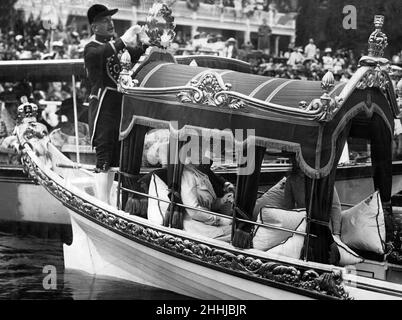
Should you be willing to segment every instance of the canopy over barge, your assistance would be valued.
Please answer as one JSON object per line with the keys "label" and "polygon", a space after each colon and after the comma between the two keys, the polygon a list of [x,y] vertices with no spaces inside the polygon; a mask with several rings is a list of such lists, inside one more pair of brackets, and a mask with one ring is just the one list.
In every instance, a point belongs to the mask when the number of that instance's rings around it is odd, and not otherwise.
{"label": "canopy over barge", "polygon": [[[316,239],[306,236],[309,249],[305,251],[306,259],[328,264],[329,255],[328,242],[330,232],[328,227],[329,211],[331,207],[336,168],[348,136],[370,140],[374,185],[380,192],[384,210],[391,211],[392,159],[391,145],[395,118],[400,114],[389,74],[387,61],[375,50],[361,60],[361,66],[349,82],[335,85],[332,73],[328,72],[321,82],[302,81],[271,78],[225,70],[217,70],[179,65],[167,53],[163,54],[157,49],[148,50],[147,62],[135,67],[134,80],[127,76],[129,62],[126,55],[122,57],[122,72],[120,78],[120,89],[124,94],[120,138],[124,143],[121,167],[123,172],[137,175],[139,168],[138,162],[132,160],[133,148],[149,128],[175,128],[180,136],[192,135],[196,132],[210,135],[227,136],[245,146],[255,143],[255,157],[247,161],[253,163],[255,169],[251,174],[240,177],[236,207],[250,217],[255,204],[262,159],[265,152],[294,153],[299,166],[306,176],[306,203],[309,225],[308,232],[317,235]],[[239,131],[244,133],[240,140],[235,133]],[[177,177],[168,184],[175,185]]]}

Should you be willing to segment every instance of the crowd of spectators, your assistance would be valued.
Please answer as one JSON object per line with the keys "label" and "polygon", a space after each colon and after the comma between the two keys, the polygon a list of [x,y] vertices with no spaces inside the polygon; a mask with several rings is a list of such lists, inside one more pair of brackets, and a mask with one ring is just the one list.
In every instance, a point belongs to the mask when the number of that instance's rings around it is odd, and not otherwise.
{"label": "crowd of spectators", "polygon": [[[40,111],[39,116],[40,121],[46,125],[49,131],[59,128],[69,128],[73,120],[72,107],[67,108],[62,106],[70,101],[72,105],[72,84],[65,82],[44,82],[31,83],[27,82],[9,83],[0,83],[0,163],[6,162],[10,164],[18,163],[18,160],[12,152],[6,150],[12,150],[13,137],[12,133],[16,124],[17,116],[17,106],[21,103],[20,99],[23,95],[29,97],[30,101],[38,105]],[[16,28],[0,32],[0,60],[35,60],[58,59],[74,59],[83,57],[84,48],[89,39],[89,35],[86,29],[78,32],[76,28],[69,26],[64,28],[60,25],[52,30],[45,28],[41,20],[30,17],[21,29],[16,24]],[[87,91],[83,82],[77,81],[76,86],[78,109],[85,116],[83,103],[87,97]],[[8,157],[4,158],[7,153]]]}
{"label": "crowd of spectators", "polygon": [[296,47],[291,44],[286,52],[281,52],[278,57],[263,55],[252,58],[250,62],[255,73],[268,76],[292,79],[313,80],[321,80],[323,76],[327,71],[331,71],[334,75],[336,81],[340,81],[347,82],[357,69],[358,62],[360,57],[355,57],[353,50],[343,49],[334,50],[331,48],[326,48],[323,51],[315,46],[313,38],[309,42],[305,47]]}
{"label": "crowd of spectators", "polygon": [[30,17],[24,25],[23,31],[17,28],[3,32],[0,31],[0,60],[22,60],[49,59],[82,58],[85,44],[88,42],[89,36],[87,30],[81,30],[79,33],[74,27],[68,26],[64,28],[60,25],[51,30],[44,28],[41,20]]}
{"label": "crowd of spectators", "polygon": [[[178,55],[185,54],[210,54],[239,59],[251,63],[253,73],[267,76],[296,79],[320,80],[327,70],[333,71],[337,81],[347,81],[355,72],[359,58],[355,56],[352,50],[324,48],[320,50],[315,44],[312,38],[305,47],[296,47],[291,43],[287,50],[276,55],[270,54],[257,49],[250,41],[239,46],[237,40],[232,37],[225,38],[220,34],[209,34],[205,32],[198,33],[191,39],[186,38],[184,32],[178,31],[175,39],[170,50],[174,54]],[[57,27],[52,33],[48,30],[43,29],[40,20],[35,20],[30,18],[22,35],[13,30],[0,34],[0,60],[14,60],[82,58],[84,46],[90,40],[86,29],[80,32],[69,26],[65,28]],[[401,54],[394,56],[394,61],[402,61]]]}
{"label": "crowd of spectators", "polygon": [[[213,34],[204,32],[196,33],[193,39],[186,39],[182,32],[179,31],[172,46],[172,53],[178,55],[182,54],[186,55],[191,54],[209,54],[242,60],[250,63],[253,73],[266,76],[291,79],[311,80],[320,81],[327,71],[331,71],[334,75],[336,81],[347,82],[357,70],[359,59],[366,53],[362,52],[356,54],[353,50],[344,48],[340,49],[333,49],[329,47],[320,49],[316,45],[313,38],[303,47],[302,46],[296,47],[294,43],[290,43],[286,51],[282,51],[277,55],[270,54],[265,51],[260,50],[256,50],[256,46],[249,41],[239,46],[237,40],[232,37],[226,39],[220,34]],[[392,70],[395,75],[401,74],[402,70],[402,51],[392,57]]]}
{"label": "crowd of spectators", "polygon": [[[72,87],[71,83],[53,82],[39,82],[33,83],[22,81],[17,83],[4,83],[0,85],[0,163],[5,164],[19,164],[19,158],[15,153],[13,147],[15,140],[13,133],[17,120],[17,108],[21,103],[21,97],[25,96],[28,97],[30,102],[34,103],[39,107],[38,120],[46,126],[49,132],[58,132],[51,137],[56,137],[60,147],[74,135],[74,117],[72,91]],[[77,104],[77,108],[79,124],[79,128],[80,144],[89,144],[88,135],[84,132],[87,125],[87,108],[84,104],[87,95],[85,86],[80,82],[76,82]]]}
{"label": "crowd of spectators", "polygon": [[218,6],[222,8],[227,7],[231,7],[244,13],[248,15],[252,14],[254,10],[255,11],[276,11],[285,13],[288,12],[293,12],[297,10],[296,6],[297,2],[290,0],[185,0],[187,4],[190,9],[197,10],[200,3],[204,3]]}
{"label": "crowd of spectators", "polygon": [[207,34],[206,32],[197,33],[193,39],[185,41],[182,34],[178,32],[173,48],[175,54],[211,54],[231,58],[239,59],[250,63],[252,68],[253,73],[267,76],[293,79],[314,80],[321,80],[322,76],[328,71],[332,71],[337,81],[346,81],[353,75],[357,68],[358,61],[360,57],[356,57],[352,50],[344,49],[333,50],[329,47],[321,51],[314,43],[312,38],[305,47],[295,47],[294,44],[290,44],[286,52],[281,52],[277,55],[270,54],[256,49],[254,45],[249,41],[239,46],[237,40],[232,37],[227,39],[223,39],[222,35]]}
{"label": "crowd of spectators", "polygon": [[[355,56],[352,50],[341,49],[335,50],[328,48],[321,50],[314,44],[314,39],[310,39],[308,44],[303,47],[297,47],[291,43],[286,51],[275,55],[259,50],[249,41],[239,46],[237,40],[232,37],[225,38],[220,34],[209,34],[205,32],[198,33],[190,40],[183,32],[178,31],[170,50],[174,55],[201,54],[209,54],[238,59],[251,63],[252,73],[266,76],[292,79],[315,80],[321,80],[323,76],[328,70],[333,72],[337,81],[347,81],[355,73],[360,56]],[[85,44],[89,41],[89,36],[86,30],[78,32],[71,27],[62,28],[58,27],[51,35],[49,30],[44,30],[40,22],[30,19],[26,25],[26,29],[20,34],[13,30],[0,34],[0,60],[49,59],[81,58]],[[71,98],[71,84],[57,82],[59,83],[36,84],[37,88],[33,88],[35,101],[62,101]],[[4,98],[13,91],[13,84],[1,84],[0,89],[0,100],[4,102]],[[402,52],[392,58],[394,64],[402,64]],[[85,86],[79,84],[78,91],[80,96],[85,100]],[[7,130],[9,134],[13,125],[7,124]],[[0,122],[0,131],[4,132],[4,127]],[[399,67],[398,72],[402,71]]]}

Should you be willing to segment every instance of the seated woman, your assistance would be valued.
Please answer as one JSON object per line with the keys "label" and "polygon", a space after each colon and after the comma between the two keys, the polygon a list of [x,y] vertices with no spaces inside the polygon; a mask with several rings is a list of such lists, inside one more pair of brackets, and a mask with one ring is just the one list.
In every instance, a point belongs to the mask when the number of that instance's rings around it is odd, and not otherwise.
{"label": "seated woman", "polygon": [[231,219],[227,219],[211,214],[197,210],[199,209],[216,212],[230,216],[232,214],[231,210],[234,199],[234,194],[232,185],[223,181],[213,173],[208,165],[195,165],[190,163],[184,167],[182,176],[181,191],[181,198],[184,205],[191,207],[195,209],[186,209],[186,214],[184,220],[184,229],[188,231],[209,237],[229,241],[231,232]]}
{"label": "seated woman", "polygon": [[[199,211],[198,209],[213,211],[230,216],[233,202],[234,202],[234,189],[233,185],[217,175],[211,170],[210,165],[198,165],[189,163],[184,166],[182,175],[181,186],[181,199],[183,204],[195,209],[185,209],[185,214],[183,220],[183,229],[192,233],[218,239],[225,241],[230,241],[231,229],[231,219],[226,219],[204,212]],[[155,172],[150,179],[148,194],[163,200],[169,201],[168,194],[168,188],[165,182],[162,172]],[[168,203],[149,198],[148,203],[148,208],[147,212],[148,220],[160,225],[162,224],[168,207]]]}

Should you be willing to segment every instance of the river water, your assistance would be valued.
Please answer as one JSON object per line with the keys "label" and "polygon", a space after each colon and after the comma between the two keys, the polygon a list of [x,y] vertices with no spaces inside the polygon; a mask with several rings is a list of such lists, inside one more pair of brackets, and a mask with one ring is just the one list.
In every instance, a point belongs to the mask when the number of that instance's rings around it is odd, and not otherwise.
{"label": "river water", "polygon": [[[21,235],[5,232],[0,232],[0,299],[66,299],[81,300],[85,299],[138,300],[167,300],[190,299],[172,292],[110,277],[93,276],[82,272],[64,269],[63,254],[63,240],[57,239],[43,238],[27,234]],[[47,272],[46,265],[56,269],[57,279],[55,288],[50,288],[46,280]]]}

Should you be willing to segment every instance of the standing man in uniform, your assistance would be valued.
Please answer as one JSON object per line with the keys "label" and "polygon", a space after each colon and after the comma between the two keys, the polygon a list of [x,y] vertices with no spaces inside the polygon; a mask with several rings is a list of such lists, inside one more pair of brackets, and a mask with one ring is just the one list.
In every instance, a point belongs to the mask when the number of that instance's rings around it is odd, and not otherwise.
{"label": "standing man in uniform", "polygon": [[117,91],[117,86],[120,69],[120,57],[124,49],[128,50],[131,56],[132,63],[136,63],[145,51],[141,44],[137,44],[137,36],[142,32],[142,28],[138,25],[131,26],[120,38],[114,39],[115,30],[112,17],[119,9],[110,10],[103,5],[95,4],[89,8],[87,15],[91,29],[94,34],[93,38],[84,48],[84,61],[90,86],[89,107],[89,124],[91,135],[91,142],[96,152],[96,172],[97,196],[100,200],[110,203],[109,196],[114,177],[114,173],[110,171],[111,167],[119,166],[120,145],[119,140],[119,128],[121,113],[122,94]]}
{"label": "standing man in uniform", "polygon": [[258,50],[262,50],[265,54],[270,54],[270,37],[272,33],[272,29],[271,28],[267,23],[267,19],[263,17],[263,24],[259,26],[258,31]]}

